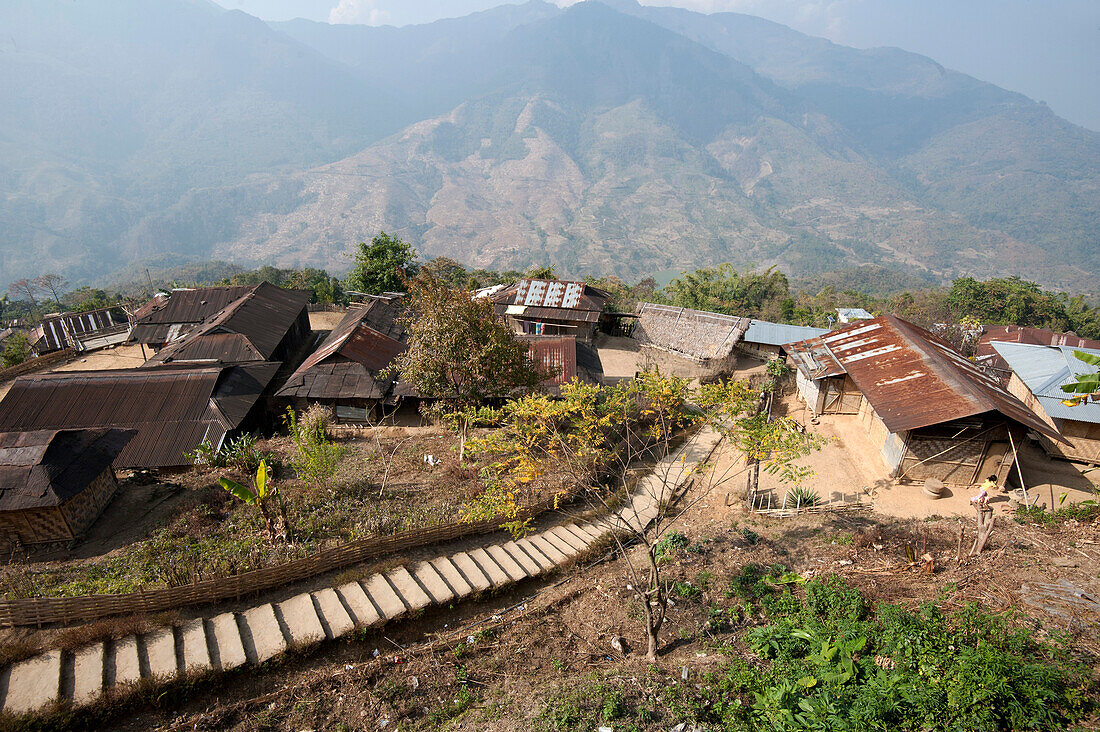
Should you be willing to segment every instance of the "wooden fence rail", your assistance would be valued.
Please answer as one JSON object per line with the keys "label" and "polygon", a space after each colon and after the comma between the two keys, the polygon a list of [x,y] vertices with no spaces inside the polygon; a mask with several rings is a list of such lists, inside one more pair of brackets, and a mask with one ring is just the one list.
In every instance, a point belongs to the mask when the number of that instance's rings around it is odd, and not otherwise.
{"label": "wooden fence rail", "polygon": [[34,358],[0,371],[0,383],[12,380],[19,376],[43,370],[50,366],[64,361],[77,355],[75,350],[71,348],[65,349]]}
{"label": "wooden fence rail", "polygon": [[[114,615],[143,614],[246,597],[251,594],[278,587],[395,552],[500,530],[499,519],[468,523],[458,522],[405,531],[390,536],[365,538],[347,543],[298,560],[228,576],[209,579],[186,585],[122,594],[26,598],[0,601],[0,626],[41,626],[53,623],[81,622]],[[532,517],[554,507],[554,499],[548,499],[521,509],[519,519]]]}

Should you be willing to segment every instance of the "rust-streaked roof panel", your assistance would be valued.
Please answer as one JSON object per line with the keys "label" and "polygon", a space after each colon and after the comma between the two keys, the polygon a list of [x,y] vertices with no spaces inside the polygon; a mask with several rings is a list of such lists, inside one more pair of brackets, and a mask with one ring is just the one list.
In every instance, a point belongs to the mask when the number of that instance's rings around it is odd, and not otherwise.
{"label": "rust-streaked roof panel", "polygon": [[391,376],[384,377],[380,375],[405,348],[405,332],[397,319],[404,306],[400,300],[375,300],[365,305],[351,308],[315,352],[308,357],[278,392],[278,396],[320,399],[381,399],[388,393],[394,380]]}
{"label": "rust-streaked roof panel", "polygon": [[174,467],[188,465],[183,455],[206,439],[216,446],[229,430],[239,427],[280,367],[277,361],[234,366],[186,367],[161,366],[156,368],[58,372],[19,377],[0,403],[0,431],[19,431],[116,427],[138,431],[114,462],[117,467]]}
{"label": "rust-streaked roof panel", "polygon": [[815,342],[827,352],[825,375],[831,375],[837,364],[850,376],[891,432],[900,432],[994,411],[1058,440],[1060,436],[1022,403],[945,342],[928,332],[895,316],[887,315],[867,321],[860,321],[816,339],[795,344],[787,350],[797,359],[805,356]]}

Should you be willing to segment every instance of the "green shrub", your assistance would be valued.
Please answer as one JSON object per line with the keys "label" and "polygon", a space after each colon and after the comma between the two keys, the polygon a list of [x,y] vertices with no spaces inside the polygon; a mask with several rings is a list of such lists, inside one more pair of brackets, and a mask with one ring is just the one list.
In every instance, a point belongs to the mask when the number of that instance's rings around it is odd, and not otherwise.
{"label": "green shrub", "polygon": [[805,584],[807,608],[821,618],[829,618],[844,619],[853,621],[860,620],[866,612],[867,608],[865,601],[857,589],[850,587],[842,577],[834,575],[823,579],[815,578]]}
{"label": "green shrub", "polygon": [[[931,602],[915,610],[884,604],[872,615],[860,593],[837,577],[807,582],[805,606],[799,610],[781,594],[764,600],[771,622],[747,632],[748,647],[766,663],[747,664],[739,660],[692,686],[673,684],[667,689],[668,705],[678,717],[708,728],[760,732],[807,730],[916,730],[929,731],[1067,729],[1095,710],[1096,682],[1088,668],[1055,641],[1043,641],[1008,614],[992,613],[972,604],[950,615]],[[711,608],[711,626],[732,621],[730,611]]]}
{"label": "green shrub", "polygon": [[603,723],[621,719],[627,714],[626,704],[621,692],[605,684],[597,683],[560,691],[549,699],[534,720],[538,728],[560,732],[588,732]]}
{"label": "green shrub", "polygon": [[688,548],[690,542],[684,534],[677,531],[673,530],[668,532],[659,540],[655,546],[655,558],[658,563],[668,560],[680,551]]}

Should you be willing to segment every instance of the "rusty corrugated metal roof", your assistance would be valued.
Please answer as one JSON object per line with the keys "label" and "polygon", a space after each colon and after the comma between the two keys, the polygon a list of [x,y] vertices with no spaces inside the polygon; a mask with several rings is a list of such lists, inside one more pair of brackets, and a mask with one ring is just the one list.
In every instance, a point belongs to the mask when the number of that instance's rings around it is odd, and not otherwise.
{"label": "rusty corrugated metal roof", "polygon": [[394,380],[392,376],[382,377],[379,372],[384,371],[405,348],[405,331],[396,319],[405,306],[399,301],[376,300],[363,306],[351,308],[316,351],[307,358],[278,392],[278,396],[320,399],[360,398],[381,399],[388,393]]}
{"label": "rusty corrugated metal roof", "polygon": [[533,360],[543,368],[553,375],[541,382],[545,386],[560,386],[573,380],[578,375],[577,364],[577,345],[575,336],[522,336],[521,340],[526,344]]}
{"label": "rusty corrugated metal roof", "polygon": [[900,432],[995,411],[1057,440],[1062,438],[1021,402],[945,342],[928,332],[895,316],[887,315],[867,321],[860,321],[816,339],[793,345],[789,352],[800,357],[810,350],[806,344],[817,342],[826,349],[826,372],[812,378],[830,375],[838,364],[853,380],[891,432]]}
{"label": "rusty corrugated metal roof", "polygon": [[133,312],[131,319],[135,327],[162,324],[197,324],[216,313],[255,288],[247,285],[172,290],[167,298],[159,297],[152,298]]}
{"label": "rusty corrugated metal roof", "polygon": [[226,363],[269,359],[296,322],[306,310],[311,294],[304,290],[288,290],[266,283],[261,283],[214,314],[182,338],[168,344],[149,360],[151,364],[179,361],[218,361]]}
{"label": "rusty corrugated metal roof", "polygon": [[137,430],[137,434],[114,461],[117,467],[174,467],[188,465],[183,455],[205,440],[217,446],[228,432],[240,426],[278,370],[278,362],[263,362],[231,366],[161,366],[153,368],[41,373],[18,378],[0,402],[0,431],[22,431],[113,427]]}
{"label": "rusty corrugated metal roof", "polygon": [[108,468],[135,435],[135,430],[109,429],[53,430],[0,433],[0,511],[58,506],[81,492]]}

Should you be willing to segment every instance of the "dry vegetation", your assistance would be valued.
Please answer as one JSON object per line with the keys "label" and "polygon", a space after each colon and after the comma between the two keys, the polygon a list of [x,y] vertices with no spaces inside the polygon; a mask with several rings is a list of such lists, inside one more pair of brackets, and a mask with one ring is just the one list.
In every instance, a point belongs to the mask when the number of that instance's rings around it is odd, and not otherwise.
{"label": "dry vegetation", "polygon": [[[1079,729],[1096,728],[1096,680],[1100,651],[1092,632],[1098,616],[1056,617],[1021,601],[1021,586],[1061,578],[1095,592],[1100,528],[1095,520],[1066,519],[1049,526],[1028,521],[994,535],[989,553],[958,566],[955,561],[956,521],[882,521],[869,516],[818,516],[783,521],[742,515],[737,508],[719,520],[700,508],[681,518],[682,539],[670,542],[665,574],[673,585],[669,624],[662,633],[663,652],[657,665],[647,665],[638,649],[644,641],[623,560],[611,560],[569,570],[552,586],[534,583],[398,623],[286,659],[273,669],[254,670],[198,682],[182,691],[107,705],[64,721],[71,729],[95,728],[108,719],[117,730],[143,730],[166,724],[173,729],[246,730],[361,729],[592,730],[603,724],[618,730],[669,730],[683,721],[707,729],[746,729],[732,712],[722,721],[717,712],[751,704],[786,661],[764,658],[754,637],[793,618],[827,627],[829,620],[813,614],[832,601],[841,614],[853,606],[850,592],[819,593],[811,600],[809,585],[784,582],[783,570],[803,578],[841,576],[878,615],[864,616],[888,629],[902,616],[888,614],[887,604],[915,612],[930,602],[957,624],[973,618],[1015,652],[1064,670],[1078,694]],[[935,572],[929,575],[907,565],[905,545],[935,556]],[[614,651],[610,640],[618,635],[626,638],[627,654]],[[1057,566],[1053,560],[1076,556],[1075,567]],[[973,601],[983,604],[979,614],[967,609]]]}
{"label": "dry vegetation", "polygon": [[[244,482],[247,476],[229,469],[195,469],[173,477],[172,482],[142,494],[150,505],[163,499],[170,502],[155,512],[146,512],[143,526],[115,526],[134,538],[126,543],[103,541],[104,552],[87,556],[92,549],[77,544],[74,552],[16,556],[0,569],[0,595],[6,598],[131,592],[140,589],[177,585],[281,563],[351,540],[455,521],[463,505],[482,491],[478,463],[461,466],[456,459],[454,435],[445,432],[419,430],[410,435],[350,439],[340,443],[346,448],[330,486],[311,486],[295,478],[290,464],[295,448],[289,437],[279,437],[257,443],[258,450],[268,454],[285,501],[287,515],[294,531],[291,543],[268,541],[261,516],[254,507],[242,504],[216,484],[218,476],[231,475]],[[123,482],[115,502],[125,503],[124,493],[141,489],[146,478],[136,476]],[[96,528],[101,534],[113,520],[110,507]],[[534,484],[523,499],[542,498],[541,484]],[[435,464],[424,462],[430,454]]]}

